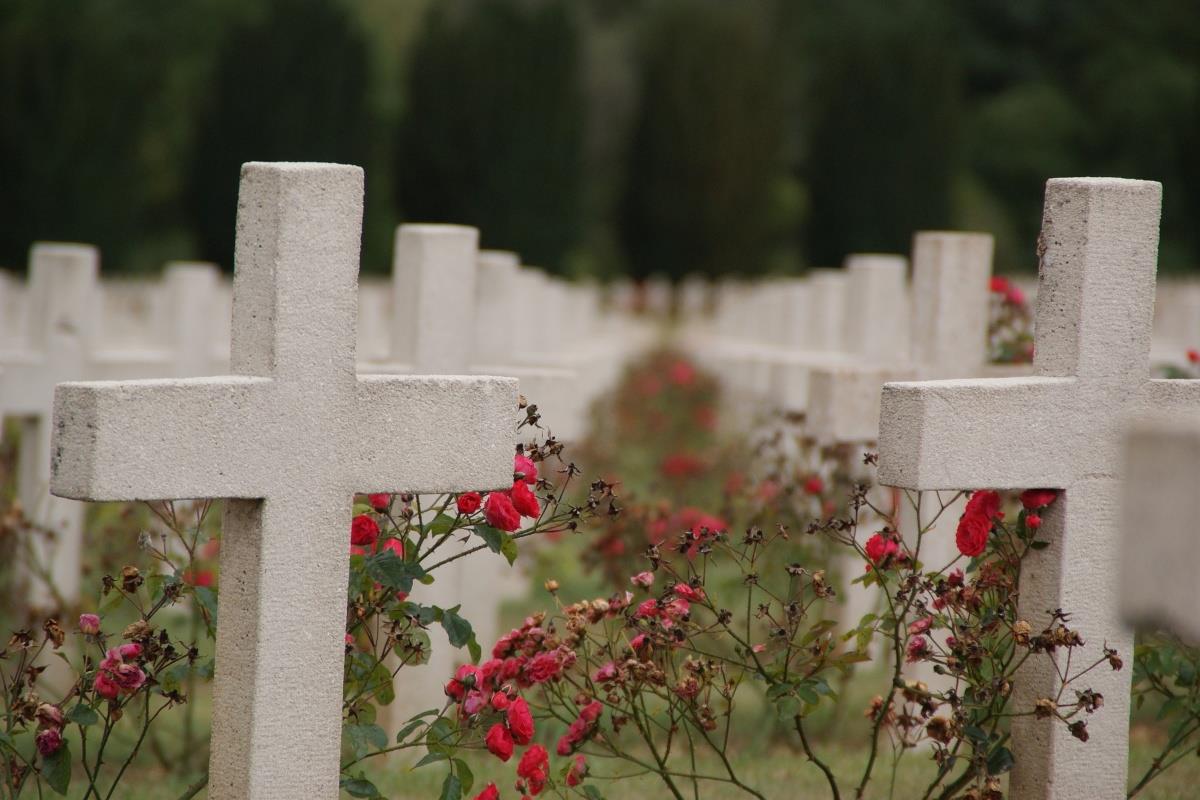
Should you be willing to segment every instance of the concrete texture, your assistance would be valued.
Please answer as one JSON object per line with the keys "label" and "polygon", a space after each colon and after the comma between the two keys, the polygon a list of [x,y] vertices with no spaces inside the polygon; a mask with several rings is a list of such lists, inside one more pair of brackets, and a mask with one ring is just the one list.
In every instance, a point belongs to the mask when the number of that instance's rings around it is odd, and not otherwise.
{"label": "concrete texture", "polygon": [[[1122,621],[1112,583],[1118,569],[1122,420],[1126,414],[1154,410],[1179,413],[1200,408],[1200,381],[1149,381],[1148,368],[1161,185],[1145,181],[1085,178],[1048,181],[1040,247],[1042,255],[1037,313],[1035,377],[888,384],[883,390],[879,473],[882,483],[918,489],[1057,487],[1066,491],[1043,517],[1042,537],[1051,544],[1025,563],[1020,611],[1036,628],[1046,622],[1046,609],[1065,608],[1088,645],[1072,659],[1076,665],[1098,658],[1105,643],[1131,662],[1133,637]],[[1077,742],[1064,728],[1026,715],[1013,720],[1013,748],[1017,761],[1009,791],[1017,798],[1122,798],[1125,794],[1130,669],[1122,671],[1096,670],[1082,682],[1105,695],[1105,709],[1088,720],[1091,742]],[[1056,671],[1040,659],[1024,667],[1010,703],[1015,710],[1029,710],[1037,698],[1051,695],[1057,682]]]}
{"label": "concrete texture", "polygon": [[215,800],[337,797],[344,617],[351,497],[360,490],[433,492],[504,487],[511,479],[511,427],[517,392],[516,380],[499,378],[355,376],[355,318],[363,180],[360,168],[340,165],[250,163],[243,168],[238,213],[231,356],[233,377],[62,385],[55,391],[54,493],[94,500],[229,497],[221,557],[221,625],[218,633],[209,796]]}
{"label": "concrete texture", "polygon": [[1195,534],[1195,522],[1200,513],[1200,415],[1192,414],[1174,419],[1150,417],[1134,421],[1125,439],[1125,476],[1122,509],[1123,534],[1120,565],[1121,611],[1129,624],[1168,628],[1193,643],[1200,643],[1200,584],[1195,575],[1200,563],[1200,543]]}

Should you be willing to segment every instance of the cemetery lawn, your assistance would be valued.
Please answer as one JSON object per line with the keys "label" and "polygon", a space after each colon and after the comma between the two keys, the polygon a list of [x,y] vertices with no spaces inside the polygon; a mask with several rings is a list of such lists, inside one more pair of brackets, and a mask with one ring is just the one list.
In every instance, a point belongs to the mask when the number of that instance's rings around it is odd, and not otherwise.
{"label": "cemetery lawn", "polygon": [[[748,782],[773,800],[798,800],[827,798],[828,790],[818,770],[807,763],[801,754],[779,748],[757,756],[743,754],[736,760]],[[440,796],[441,774],[425,769],[409,772],[397,763],[394,768],[374,771],[379,788],[390,800],[428,800]],[[1196,787],[1200,782],[1200,758],[1190,758],[1181,762],[1138,795],[1139,800],[1176,800],[1195,796]],[[130,782],[122,797],[128,800],[176,800],[188,784],[178,777],[147,771]],[[929,763],[918,753],[903,760],[897,772],[893,797],[898,800],[920,797]],[[666,797],[665,793],[652,777],[623,778],[619,783],[596,782],[608,800]],[[504,796],[510,794],[516,763],[503,764],[490,759],[478,765],[472,798],[489,780],[494,780]],[[831,767],[841,779],[848,781],[862,763],[861,752],[849,748],[827,751]],[[1131,752],[1130,772],[1139,776],[1157,752],[1146,735],[1135,729]],[[701,795],[704,800],[730,800],[750,797],[724,784],[709,784]],[[877,800],[889,797],[889,773],[885,764],[866,796]],[[68,797],[77,798],[82,794],[73,791]],[[196,798],[207,797],[202,791]]]}

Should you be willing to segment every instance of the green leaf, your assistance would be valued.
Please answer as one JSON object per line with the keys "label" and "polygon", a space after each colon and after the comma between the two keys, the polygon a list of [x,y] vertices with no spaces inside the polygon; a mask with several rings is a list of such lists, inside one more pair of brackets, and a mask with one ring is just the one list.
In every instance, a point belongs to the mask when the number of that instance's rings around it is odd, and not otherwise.
{"label": "green leaf", "polygon": [[0,731],[0,744],[10,749],[15,751],[16,747],[14,742],[10,736],[5,731]]}
{"label": "green leaf", "polygon": [[353,777],[342,776],[340,780],[340,787],[349,794],[354,797],[365,798],[376,798],[381,796],[374,784],[370,781],[361,776]]}
{"label": "green leaf", "polygon": [[66,719],[71,722],[83,726],[89,726],[99,722],[99,717],[95,710],[88,706],[83,704],[76,704],[66,713]]}
{"label": "green leaf", "polygon": [[459,776],[462,787],[463,794],[469,793],[474,783],[474,777],[473,773],[466,762],[460,759],[454,759],[453,762],[456,772]]}
{"label": "green leaf", "polygon": [[457,613],[457,606],[453,609],[443,610],[441,623],[447,634],[450,644],[457,648],[461,648],[473,639],[473,630],[469,622]]}
{"label": "green leaf", "polygon": [[425,528],[426,533],[433,537],[438,537],[449,533],[453,527],[456,518],[440,512]]}
{"label": "green leaf", "polygon": [[431,642],[428,633],[418,628],[412,628],[397,635],[397,642],[393,649],[396,655],[405,666],[427,664],[431,656]]}
{"label": "green leaf", "polygon": [[217,626],[218,612],[218,603],[217,594],[210,587],[198,586],[193,588],[194,595],[201,608],[205,611],[208,617],[208,626],[210,636],[214,634]]}
{"label": "green leaf", "polygon": [[584,784],[583,789],[584,793],[589,800],[604,800],[604,798],[600,791],[594,786],[590,784]]}
{"label": "green leaf", "polygon": [[440,800],[461,800],[463,791],[462,784],[457,775],[450,773],[446,777],[443,783]]}
{"label": "green leaf", "polygon": [[394,687],[390,670],[380,661],[371,675],[371,684],[375,700],[381,705],[390,705],[395,699]]}
{"label": "green leaf", "polygon": [[965,728],[964,732],[966,736],[974,742],[979,744],[987,742],[987,734],[980,728],[978,726],[970,725]]}
{"label": "green leaf", "polygon": [[60,795],[65,795],[69,786],[71,775],[71,761],[68,742],[64,741],[61,748],[50,756],[43,757],[40,771],[50,788]]}
{"label": "green leaf", "polygon": [[388,739],[386,732],[380,727],[376,725],[355,724],[344,726],[344,733],[349,739],[356,758],[362,758],[373,750],[381,750],[387,747]]}
{"label": "green leaf", "polygon": [[408,562],[400,558],[393,552],[389,550],[366,558],[364,562],[364,568],[367,574],[377,582],[394,591],[410,592],[414,581],[425,577],[426,573],[420,565],[414,562]]}
{"label": "green leaf", "polygon": [[412,718],[399,730],[395,739],[396,743],[403,743],[406,738],[425,723],[423,718],[430,715],[440,713],[435,709],[430,709],[419,714]]}
{"label": "green leaf", "polygon": [[437,751],[430,751],[417,762],[413,767],[414,770],[432,763],[448,760],[448,757],[445,752]]}
{"label": "green leaf", "polygon": [[1013,755],[1006,747],[1000,746],[990,752],[987,763],[987,770],[989,775],[997,775],[1011,770],[1015,763]]}
{"label": "green leaf", "polygon": [[485,524],[479,524],[473,527],[473,532],[480,537],[492,552],[497,553],[502,553],[504,539],[507,534],[500,530]]}
{"label": "green leaf", "polygon": [[454,731],[453,724],[446,717],[439,717],[430,727],[426,735],[426,746],[431,753],[438,753],[444,756],[449,752],[447,743],[453,735]]}
{"label": "green leaf", "polygon": [[504,555],[510,566],[514,564],[518,554],[517,544],[515,538],[509,534],[505,534],[501,547],[501,553]]}
{"label": "green leaf", "polygon": [[1030,543],[1030,548],[1034,550],[1043,550],[1049,546],[1049,542],[1040,540],[1038,541],[1034,541]]}

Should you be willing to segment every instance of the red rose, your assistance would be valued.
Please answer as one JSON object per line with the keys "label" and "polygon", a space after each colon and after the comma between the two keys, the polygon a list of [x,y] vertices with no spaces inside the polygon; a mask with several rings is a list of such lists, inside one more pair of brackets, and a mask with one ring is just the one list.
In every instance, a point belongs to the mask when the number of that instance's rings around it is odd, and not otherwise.
{"label": "red rose", "polygon": [[810,495],[819,495],[823,493],[824,489],[824,483],[820,476],[813,475],[809,477],[804,481],[803,488],[806,493]]}
{"label": "red rose", "polygon": [[1009,286],[1007,279],[1001,276],[993,276],[990,280],[990,291],[994,293],[1003,294],[1007,293]]}
{"label": "red rose", "polygon": [[561,665],[555,653],[544,652],[534,657],[526,664],[525,675],[531,683],[541,683],[549,680],[557,676],[561,669]]}
{"label": "red rose", "polygon": [[464,493],[458,496],[456,503],[458,512],[464,515],[469,515],[478,511],[482,503],[481,495],[477,492],[472,491]]}
{"label": "red rose", "polygon": [[1021,502],[1025,509],[1032,511],[1038,510],[1049,505],[1056,499],[1058,492],[1052,489],[1031,489],[1022,493],[1020,497]]}
{"label": "red rose", "polygon": [[522,755],[517,768],[517,775],[527,781],[529,785],[529,794],[538,795],[544,787],[549,768],[548,752],[540,745],[534,744]]}
{"label": "red rose", "polygon": [[525,699],[518,696],[509,704],[506,714],[507,723],[513,739],[516,744],[525,745],[531,741],[534,731],[534,721],[532,715]]}
{"label": "red rose", "polygon": [[473,800],[499,800],[500,795],[495,783],[489,783]]}
{"label": "red rose", "polygon": [[1186,355],[1189,362],[1195,364],[1200,362],[1200,350],[1194,348],[1186,350]]}
{"label": "red rose", "polygon": [[389,537],[383,541],[380,552],[390,551],[396,554],[396,556],[402,559],[404,558],[404,543],[402,539],[395,537]]}
{"label": "red rose", "polygon": [[392,500],[392,495],[388,493],[376,493],[368,495],[368,501],[373,510],[380,513],[386,512],[390,507]]}
{"label": "red rose", "polygon": [[374,544],[379,534],[380,530],[378,525],[373,518],[365,514],[355,516],[352,522],[351,531],[351,543],[356,546],[370,546]]}
{"label": "red rose", "polygon": [[889,557],[894,556],[899,552],[899,545],[895,540],[881,533],[877,533],[868,539],[865,549],[868,558],[874,565],[879,565]]}
{"label": "red rose", "polygon": [[1003,516],[1000,510],[1000,498],[997,492],[988,490],[981,490],[973,493],[969,499],[964,514],[969,515],[977,514],[989,520]]}
{"label": "red rose", "polygon": [[491,698],[491,704],[494,709],[498,711],[504,711],[509,706],[511,702],[507,694],[500,692],[495,692]]}
{"label": "red rose", "polygon": [[503,762],[507,762],[511,758],[514,748],[513,737],[505,726],[500,723],[494,723],[485,736],[485,743],[488,750]]}
{"label": "red rose", "polygon": [[992,523],[990,519],[978,514],[965,513],[959,521],[956,533],[956,544],[961,553],[969,557],[975,557],[984,552]]}
{"label": "red rose", "polygon": [[536,519],[541,513],[541,508],[539,502],[525,482],[517,481],[513,485],[510,495],[513,507],[523,516]]}
{"label": "red rose", "polygon": [[517,454],[514,458],[514,479],[522,480],[527,484],[535,484],[538,477],[538,471],[536,466],[530,458],[521,454]]}
{"label": "red rose", "polygon": [[1040,528],[1042,521],[1041,516],[1031,513],[1026,516],[1026,524],[1031,529],[1035,529]]}
{"label": "red rose", "polygon": [[492,492],[487,495],[484,507],[484,515],[488,524],[497,529],[510,532],[518,530],[520,524],[520,515],[514,507],[512,502],[506,493],[500,492]]}
{"label": "red rose", "polygon": [[918,635],[926,633],[931,628],[933,620],[931,617],[923,617],[911,623],[908,627],[908,631],[910,635]]}
{"label": "red rose", "polygon": [[567,785],[573,787],[581,783],[588,773],[585,756],[581,754],[575,756],[574,762],[567,773],[566,780]]}

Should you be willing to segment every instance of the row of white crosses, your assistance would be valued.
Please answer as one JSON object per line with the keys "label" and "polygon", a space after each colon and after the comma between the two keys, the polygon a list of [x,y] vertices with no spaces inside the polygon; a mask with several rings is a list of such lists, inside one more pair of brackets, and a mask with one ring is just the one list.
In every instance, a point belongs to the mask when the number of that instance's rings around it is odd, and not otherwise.
{"label": "row of white crosses", "polygon": [[[0,414],[20,419],[22,428],[17,481],[18,495],[29,521],[56,532],[53,540],[39,535],[31,540],[39,561],[46,567],[60,598],[70,603],[78,598],[84,507],[80,504],[53,498],[48,493],[50,474],[50,418],[54,384],[67,380],[213,374],[217,366],[211,350],[213,308],[218,304],[216,268],[207,264],[180,263],[168,265],[156,305],[168,310],[154,331],[156,345],[116,350],[98,345],[100,320],[97,298],[98,252],[90,246],[64,244],[37,244],[31,249],[28,290],[22,295],[24,337],[17,348],[0,353]],[[47,606],[53,601],[43,581],[33,581],[26,599],[36,606]]]}
{"label": "row of white crosses", "polygon": [[442,492],[505,487],[512,479],[512,416],[517,403],[517,380],[497,377],[357,376],[355,333],[363,174],[358,167],[313,164],[248,164],[243,168],[238,210],[230,377],[63,384],[56,389],[52,491],[81,501],[226,497],[221,558],[221,624],[218,631],[209,797],[218,798],[337,797],[338,785],[348,539],[355,492]]}
{"label": "row of white crosses", "polygon": [[[1161,186],[1153,182],[1112,179],[1058,179],[1048,182],[1039,251],[1041,255],[1034,376],[888,384],[882,394],[879,480],[888,485],[920,490],[1053,487],[1063,491],[1044,516],[1041,532],[1049,547],[1031,554],[1023,568],[1019,613],[1037,627],[1053,609],[1064,609],[1087,642],[1081,661],[1087,663],[1112,646],[1129,662],[1134,642],[1119,610],[1120,537],[1118,505],[1122,474],[1122,425],[1129,414],[1195,412],[1200,405],[1200,380],[1149,380]],[[1106,698],[1103,713],[1088,721],[1092,740],[1080,743],[1061,727],[1024,715],[1013,720],[1013,750],[1017,761],[1009,788],[1014,797],[1122,798],[1126,790],[1130,670],[1099,670],[1087,675],[1087,683]],[[1055,696],[1058,672],[1041,658],[1024,666],[1010,702],[1014,709],[1032,709],[1037,698]]]}

